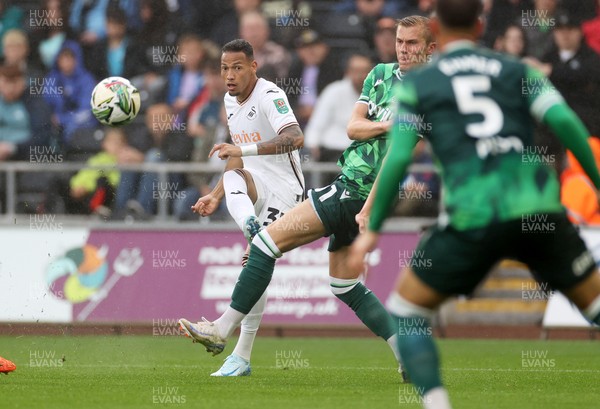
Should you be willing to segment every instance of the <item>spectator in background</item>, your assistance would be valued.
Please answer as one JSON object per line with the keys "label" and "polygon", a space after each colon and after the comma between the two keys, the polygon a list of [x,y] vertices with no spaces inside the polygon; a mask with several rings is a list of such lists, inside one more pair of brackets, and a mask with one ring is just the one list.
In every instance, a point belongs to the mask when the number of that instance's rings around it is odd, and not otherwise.
{"label": "spectator in background", "polygon": [[526,36],[527,49],[525,54],[539,59],[550,51],[553,45],[553,40],[552,31],[556,23],[555,15],[557,7],[558,0],[534,0],[534,8],[531,10],[525,10],[525,14],[521,15],[520,22],[524,29]]}
{"label": "spectator in background", "polygon": [[493,47],[497,38],[503,35],[509,25],[513,25],[526,26],[522,22],[525,13],[529,10],[533,10],[533,0],[493,0],[489,14],[487,18],[483,40],[484,44],[489,47]]}
{"label": "spectator in background", "polygon": [[127,22],[125,13],[121,9],[115,8],[111,8],[107,10],[106,21],[106,38],[98,41],[96,44],[88,48],[85,56],[86,66],[98,81],[109,76],[117,76],[130,78],[133,70],[130,57],[132,49],[129,38],[126,36],[127,32]]}
{"label": "spectator in background", "polygon": [[131,46],[128,50],[128,56],[132,62],[131,67],[132,75],[135,76],[150,73],[154,75],[166,74],[168,68],[173,62],[172,54],[175,47],[177,36],[177,29],[173,27],[169,17],[169,12],[164,0],[141,0],[140,5],[140,17],[142,24],[141,30],[133,37]]}
{"label": "spectator in background", "polygon": [[390,17],[383,17],[377,21],[374,37],[375,50],[377,58],[377,63],[392,63],[397,61],[396,52],[396,21]]}
{"label": "spectator in background", "polygon": [[15,66],[1,66],[0,71],[0,161],[11,160],[29,160],[30,147],[37,147],[48,146],[50,139],[50,132],[47,127],[50,120],[50,109],[42,98],[32,97],[26,92],[27,86],[25,73]]}
{"label": "spectator in background", "polygon": [[70,29],[67,23],[69,17],[68,10],[68,2],[64,0],[40,0],[39,16],[45,16],[29,20],[29,29],[31,33],[32,44],[32,48],[37,51],[33,58],[39,58],[39,65],[48,70],[52,69],[55,64],[58,53],[66,40],[75,38],[74,34]]}
{"label": "spectator in background", "polygon": [[70,10],[70,15],[68,21],[70,28],[77,34],[77,38],[83,48],[90,47],[106,37],[106,14],[109,7],[117,7],[123,10],[127,16],[128,25],[130,30],[134,31],[140,28],[138,4],[138,0],[73,0]]}
{"label": "spectator in background", "polygon": [[364,39],[367,43],[370,49],[374,49],[375,46],[373,42],[376,29],[376,23],[381,17],[388,16],[396,16],[398,12],[398,5],[395,1],[375,0],[347,0],[336,7],[335,12],[340,13],[352,14],[357,16],[364,30]]}
{"label": "spectator in background", "polygon": [[520,59],[525,56],[526,45],[524,32],[522,27],[518,25],[509,25],[506,29],[503,34],[498,37],[494,43],[494,50],[506,53]]}
{"label": "spectator in background", "polygon": [[[227,131],[225,111],[223,105],[223,97],[227,90],[224,82],[220,75],[220,62],[216,60],[210,60],[204,70],[205,86],[201,92],[190,105],[187,133],[193,140],[194,145],[192,156],[193,162],[207,163],[209,160],[208,155],[214,144],[219,143]],[[181,220],[190,220],[199,218],[190,209],[196,202],[197,198],[207,195],[212,189],[211,182],[215,175],[202,173],[200,174],[186,174],[187,184],[186,194],[174,206],[175,215]],[[220,161],[216,156],[212,159]]]}
{"label": "spectator in background", "polygon": [[572,108],[580,117],[592,134],[596,135],[600,134],[600,121],[598,121],[598,112],[600,112],[600,99],[589,97],[600,95],[600,57],[589,48],[583,40],[583,35],[581,27],[581,22],[564,11],[556,14],[556,26],[553,33],[555,44],[552,50],[544,55],[540,61],[532,58],[526,58],[525,61],[541,70],[550,80]]}
{"label": "spectator in background", "polygon": [[205,86],[202,90],[192,102],[189,111],[187,133],[194,141],[193,160],[203,162],[207,160],[210,151],[214,144],[216,130],[222,123],[223,96],[228,91],[220,75],[220,62],[217,60],[211,60],[204,69]]}
{"label": "spectator in background", "polygon": [[143,113],[147,106],[166,100],[167,73],[170,67],[176,62],[177,52],[176,46],[177,30],[172,26],[165,0],[140,0],[140,17],[142,24],[141,31],[133,37],[131,46],[127,48],[127,63],[131,82],[140,91],[141,109]]}
{"label": "spectator in background", "polygon": [[426,17],[429,17],[434,10],[435,4],[435,0],[409,0],[410,5],[399,14],[401,18],[408,16],[414,15],[418,15]]}
{"label": "spectator in background", "polygon": [[[82,169],[70,179],[69,187],[70,189],[69,194],[72,204],[68,206],[73,210],[69,213],[84,214],[96,213],[104,217],[110,216],[110,210],[114,200],[116,187],[118,186],[120,175],[119,170],[115,169]],[[122,149],[127,147],[126,136],[122,128],[108,128],[102,142],[102,151],[91,157],[86,163],[91,167],[105,165],[116,165],[118,156]]]}
{"label": "spectator in background", "polygon": [[579,0],[575,1],[571,0],[559,0],[559,7],[565,10],[577,20],[584,21],[592,19],[596,16],[598,11],[597,6],[597,0]]}
{"label": "spectator in background", "polygon": [[221,46],[230,41],[241,37],[241,33],[240,29],[241,23],[241,18],[244,14],[252,12],[260,12],[261,0],[233,0],[234,12],[228,11],[214,24],[210,35],[210,39],[217,44]]}
{"label": "spectator in background", "polygon": [[276,83],[278,79],[287,77],[290,67],[291,61],[291,57],[288,51],[283,47],[270,40],[270,29],[266,18],[259,12],[253,11],[244,14],[241,18],[240,23],[240,37],[250,43],[254,50],[254,56],[257,63],[257,75],[268,80]]}
{"label": "spectator in background", "polygon": [[30,54],[29,42],[26,34],[24,31],[17,29],[13,29],[6,32],[2,39],[2,44],[4,51],[4,65],[17,67],[24,72],[27,79],[27,83],[30,83],[29,79],[36,78],[42,78],[43,76],[41,71],[28,62],[28,58]]}
{"label": "spectator in background", "polygon": [[600,54],[600,0],[597,0],[596,4],[597,10],[597,16],[591,20],[587,21],[582,24],[582,29],[587,43],[589,47],[593,49],[596,53]]}
{"label": "spectator in background", "polygon": [[[214,42],[221,41],[217,33],[217,38],[211,38],[212,29],[218,28],[216,23],[221,23],[221,19],[226,15],[233,14],[231,1],[215,0],[177,0],[178,6],[176,20],[179,27],[182,28],[182,32],[191,33],[195,34],[205,39],[210,39]],[[239,22],[234,20],[232,32],[221,33],[225,35],[230,35],[238,30]],[[223,27],[224,27],[227,20],[223,20]]]}
{"label": "spectator in background", "polygon": [[202,70],[207,51],[207,47],[203,41],[198,36],[191,35],[184,35],[178,42],[177,65],[169,71],[168,82],[167,102],[177,114],[183,114],[187,109],[190,103],[202,88],[204,83]]}
{"label": "spectator in background", "polygon": [[69,146],[74,133],[78,130],[97,128],[98,123],[91,113],[90,104],[90,96],[96,84],[96,80],[84,67],[81,48],[75,41],[67,40],[62,46],[53,69],[44,80],[45,86],[52,88],[53,93],[49,88],[44,94],[45,99],[52,109],[52,124],[59,129],[63,145]]}
{"label": "spectator in background", "polygon": [[304,30],[296,39],[295,44],[297,57],[293,61],[289,73],[289,82],[282,77],[277,77],[275,83],[285,91],[288,98],[301,127],[305,125],[312,114],[318,96],[328,84],[341,78],[343,73],[339,58],[332,54],[329,46],[325,43],[317,32],[313,30]]}
{"label": "spectator in background", "polygon": [[[171,107],[165,104],[157,104],[147,108],[146,114],[146,129],[153,143],[152,147],[144,154],[131,148],[123,156],[119,155],[119,163],[139,163],[143,161],[148,163],[189,161],[192,148],[192,140],[185,133],[178,131],[178,126],[175,122],[175,116]],[[173,190],[183,190],[183,176],[179,174],[171,174],[168,181],[169,187],[161,186],[159,182],[158,174],[151,172],[143,172],[123,171],[116,195],[116,212],[117,218],[129,215],[135,218],[144,219],[155,213],[157,198],[161,195],[167,198],[177,193]]]}
{"label": "spectator in background", "polygon": [[373,60],[365,54],[353,54],[347,59],[345,73],[343,79],[330,83],[323,91],[317,101],[314,112],[307,124],[305,131],[305,146],[310,149],[313,159],[323,162],[337,162],[343,151],[349,146],[351,142],[347,135],[346,129],[356,102],[360,95],[365,78],[373,67]]}
{"label": "spectator in background", "polygon": [[[4,36],[7,31],[14,29],[18,29],[22,28],[23,15],[23,11],[19,7],[13,6],[9,6],[7,0],[0,0],[0,40]],[[3,47],[0,43],[0,58],[4,56]]]}
{"label": "spectator in background", "polygon": [[[590,225],[596,226],[600,225],[600,207],[596,189],[573,154],[569,150],[567,153],[568,163],[567,167],[562,173],[560,178],[561,184],[561,201],[571,222],[585,226]],[[600,168],[600,141],[594,137],[590,137],[588,141],[595,158],[596,163]]]}

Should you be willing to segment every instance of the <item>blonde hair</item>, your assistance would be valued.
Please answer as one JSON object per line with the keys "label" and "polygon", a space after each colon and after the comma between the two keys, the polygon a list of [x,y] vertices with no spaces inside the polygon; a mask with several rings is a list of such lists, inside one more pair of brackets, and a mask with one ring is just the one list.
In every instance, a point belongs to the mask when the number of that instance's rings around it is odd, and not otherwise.
{"label": "blonde hair", "polygon": [[19,29],[11,29],[6,32],[2,38],[2,43],[5,47],[7,44],[16,43],[29,47],[29,41],[26,33]]}
{"label": "blonde hair", "polygon": [[397,20],[397,27],[421,27],[421,31],[426,42],[428,44],[435,42],[434,38],[429,25],[430,20],[429,18],[417,15],[411,15],[413,16],[408,16],[401,19]]}

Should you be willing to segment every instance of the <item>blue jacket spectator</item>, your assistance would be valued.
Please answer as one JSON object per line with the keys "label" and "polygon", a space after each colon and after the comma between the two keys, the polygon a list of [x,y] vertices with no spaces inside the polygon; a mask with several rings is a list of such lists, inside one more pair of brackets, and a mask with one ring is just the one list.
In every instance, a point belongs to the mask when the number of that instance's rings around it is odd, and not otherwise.
{"label": "blue jacket spectator", "polygon": [[[74,0],[70,10],[69,25],[73,31],[79,34],[79,39],[83,46],[91,45],[106,37],[106,14],[109,4],[112,8],[111,0],[96,0],[91,2],[88,0]],[[141,25],[138,12],[138,0],[119,0],[116,5],[125,12],[128,18],[129,25],[129,29],[133,30],[137,30]]]}
{"label": "blue jacket spectator", "polygon": [[132,49],[129,38],[126,36],[127,28],[127,19],[125,13],[119,9],[109,9],[106,16],[107,34],[106,39],[100,41],[95,45],[88,48],[84,54],[86,66],[95,77],[97,81],[110,76],[118,76],[127,78],[131,78],[133,69],[131,65],[130,57],[132,53]]}
{"label": "blue jacket spectator", "polygon": [[215,52],[209,51],[210,43],[202,40],[198,37],[194,35],[185,35],[178,42],[176,61],[179,64],[169,71],[168,76],[167,103],[178,113],[186,111],[190,103],[204,86],[203,69],[205,63],[205,59]]}
{"label": "blue jacket spectator", "polygon": [[20,160],[29,160],[30,148],[48,146],[51,134],[48,130],[48,124],[50,120],[50,110],[44,100],[26,93],[27,86],[25,73],[16,66],[5,66],[0,69],[0,161],[9,159]]}
{"label": "blue jacket spectator", "polygon": [[[7,7],[7,2],[4,0],[0,0],[0,40],[6,32],[12,29],[18,28],[22,28],[23,12],[21,9],[15,6],[11,6]],[[0,44],[0,57],[4,56],[3,55],[3,51],[2,44]]]}
{"label": "blue jacket spectator", "polygon": [[94,128],[98,126],[98,122],[93,116],[90,109],[90,96],[96,84],[94,77],[84,67],[81,49],[75,41],[67,40],[59,52],[54,69],[46,76],[45,85],[51,88],[57,92],[45,92],[44,97],[53,110],[53,121],[63,132],[62,138],[65,143],[69,142],[73,134],[77,129]]}

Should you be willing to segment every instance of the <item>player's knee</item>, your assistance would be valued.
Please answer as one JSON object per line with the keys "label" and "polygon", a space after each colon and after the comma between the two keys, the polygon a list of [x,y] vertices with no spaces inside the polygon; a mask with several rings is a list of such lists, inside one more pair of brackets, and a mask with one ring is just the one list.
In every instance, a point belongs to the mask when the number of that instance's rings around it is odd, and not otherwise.
{"label": "player's knee", "polygon": [[237,169],[232,169],[224,172],[223,177],[223,182],[226,184],[230,182],[236,181],[239,182],[240,180],[246,183],[246,176],[243,169],[235,168]]}
{"label": "player's knee", "polygon": [[[278,258],[282,257],[282,254],[275,242],[270,235],[267,229],[262,229],[259,233],[255,235],[252,241],[252,245],[255,246],[268,256],[272,258]],[[252,254],[249,256],[252,257]]]}
{"label": "player's knee", "polygon": [[431,309],[420,306],[412,302],[407,300],[394,291],[387,301],[387,307],[390,312],[394,315],[400,317],[411,317],[424,318],[430,321],[433,317],[435,312]]}
{"label": "player's knee", "polygon": [[358,278],[346,279],[338,278],[330,276],[330,289],[332,293],[338,297],[342,296],[346,294],[356,287],[359,282]]}

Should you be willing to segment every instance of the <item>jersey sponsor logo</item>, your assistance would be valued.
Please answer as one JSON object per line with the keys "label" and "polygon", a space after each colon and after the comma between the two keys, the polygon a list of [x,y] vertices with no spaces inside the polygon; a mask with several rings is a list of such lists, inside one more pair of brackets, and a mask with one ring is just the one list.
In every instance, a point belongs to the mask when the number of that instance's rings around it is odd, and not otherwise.
{"label": "jersey sponsor logo", "polygon": [[387,107],[378,105],[372,101],[368,101],[368,117],[372,119],[378,120],[382,122],[389,120],[392,116],[392,111]]}
{"label": "jersey sponsor logo", "polygon": [[240,133],[233,133],[231,134],[232,140],[234,144],[238,144],[254,142],[258,142],[262,140],[260,133],[261,132],[253,132],[249,134],[242,130],[242,132]]}
{"label": "jersey sponsor logo", "polygon": [[256,106],[252,106],[250,110],[246,116],[246,117],[248,120],[252,120],[256,118],[257,116]]}
{"label": "jersey sponsor logo", "polygon": [[275,105],[278,112],[282,114],[285,114],[289,112],[289,109],[284,99],[280,98],[278,98],[273,101]]}

